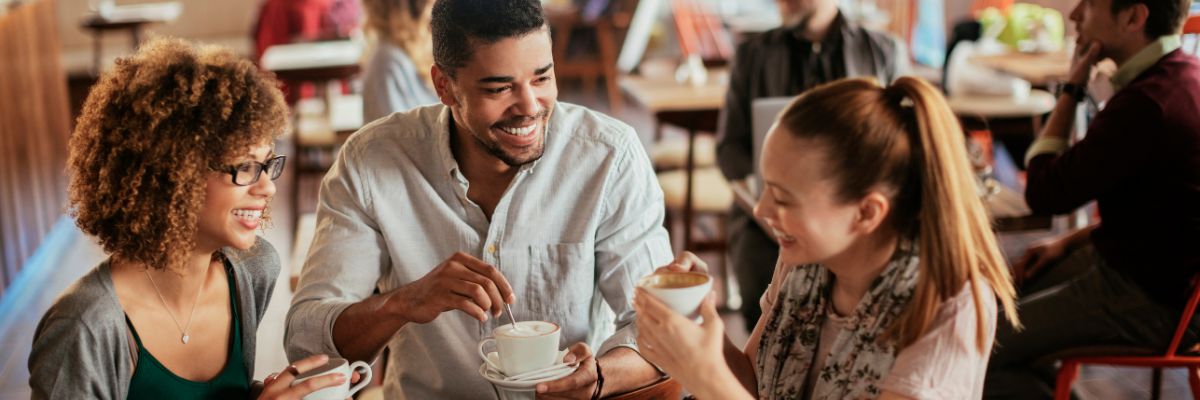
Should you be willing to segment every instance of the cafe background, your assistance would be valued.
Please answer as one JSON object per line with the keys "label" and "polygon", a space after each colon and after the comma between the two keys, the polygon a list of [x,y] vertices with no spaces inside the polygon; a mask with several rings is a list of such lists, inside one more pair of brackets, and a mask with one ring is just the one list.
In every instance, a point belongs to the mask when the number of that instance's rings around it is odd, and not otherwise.
{"label": "cafe background", "polygon": [[[26,362],[33,330],[42,313],[60,292],[105,256],[93,240],[77,230],[66,212],[66,145],[78,110],[98,72],[111,67],[115,58],[130,54],[137,41],[161,34],[227,46],[252,60],[256,55],[253,29],[263,0],[102,1],[98,0],[0,0],[0,297],[0,372],[0,399],[28,398]],[[616,11],[595,23],[578,18],[585,0],[545,0],[558,41],[565,31],[575,36],[567,41],[598,52],[556,52],[562,99],[616,115],[636,128],[654,161],[667,197],[674,248],[705,251],[704,257],[722,267],[718,289],[733,336],[744,338],[739,315],[733,311],[743,299],[736,299],[724,267],[722,212],[736,201],[753,201],[741,187],[712,175],[712,126],[671,123],[671,113],[688,110],[713,119],[728,80],[724,74],[732,43],[779,23],[773,0],[611,0]],[[282,349],[283,317],[310,237],[315,184],[346,135],[362,124],[358,66],[374,38],[351,32],[317,64],[300,64],[281,47],[273,60],[262,59],[260,64],[304,91],[293,109],[295,129],[278,142],[278,150],[291,157],[274,202],[276,225],[263,234],[278,249],[285,268],[259,333],[258,375],[285,367]],[[955,36],[954,27],[985,5],[1012,3],[1000,0],[840,0],[843,12],[867,25],[893,33],[907,41],[920,77],[942,83],[947,40]],[[1023,106],[986,99],[962,99],[957,106],[968,126],[975,122],[1000,132],[1010,125],[1027,135],[1049,109],[1037,88],[1052,90],[1052,75],[1047,82],[1031,81]],[[1148,391],[1148,372],[1088,367],[1078,385],[1089,398],[1143,398]],[[1000,234],[1009,258],[1032,240],[1059,232],[1080,222],[1059,219]],[[995,175],[1019,183],[1019,166],[1007,160],[996,161],[992,136],[978,136],[986,158],[996,166]],[[1066,18],[1075,0],[1032,0],[1025,2],[1056,11],[1068,37],[1074,29]],[[1187,393],[1187,380],[1181,373],[1168,375],[1163,398]],[[700,82],[685,65],[697,53],[706,73]],[[678,29],[685,15],[704,30],[689,33]],[[119,18],[100,18],[103,7],[130,13]],[[311,71],[338,72],[334,79],[312,79]],[[699,49],[688,46],[698,36]]]}

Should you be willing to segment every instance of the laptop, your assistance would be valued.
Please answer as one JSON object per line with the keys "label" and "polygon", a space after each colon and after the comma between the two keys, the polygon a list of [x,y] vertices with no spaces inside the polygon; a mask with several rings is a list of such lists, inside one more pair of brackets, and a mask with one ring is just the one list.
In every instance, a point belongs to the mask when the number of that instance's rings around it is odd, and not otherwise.
{"label": "laptop", "polygon": [[[751,109],[751,126],[752,130],[753,166],[754,180],[757,181],[761,175],[760,170],[760,164],[762,149],[766,135],[774,124],[778,116],[795,97],[771,97],[752,100]],[[750,184],[755,196],[760,195],[756,181]]]}

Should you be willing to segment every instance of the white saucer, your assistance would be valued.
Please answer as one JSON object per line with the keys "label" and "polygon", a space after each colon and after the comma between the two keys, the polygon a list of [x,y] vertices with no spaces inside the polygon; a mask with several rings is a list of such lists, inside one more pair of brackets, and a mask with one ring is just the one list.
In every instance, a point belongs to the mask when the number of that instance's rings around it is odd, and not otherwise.
{"label": "white saucer", "polygon": [[[574,372],[578,368],[566,369],[561,372],[541,379],[520,381],[507,381],[501,373],[488,368],[488,364],[486,362],[481,365],[479,371],[480,375],[499,388],[512,389],[525,389],[529,391],[533,390],[537,384],[552,381],[567,376]],[[498,354],[495,352],[491,352],[486,355],[494,362],[498,364]],[[569,352],[565,349],[560,351],[558,362],[562,362],[562,360]]]}
{"label": "white saucer", "polygon": [[[500,364],[498,352],[493,351],[486,354],[487,360],[492,365],[498,365]],[[558,355],[556,362],[561,364],[566,355],[570,353],[568,349],[561,349]],[[495,371],[498,373],[500,371]]]}
{"label": "white saucer", "polygon": [[497,372],[488,369],[487,364],[485,363],[480,366],[479,371],[480,375],[494,385],[501,388],[508,389],[525,389],[532,392],[537,384],[552,381],[569,375],[575,371],[575,369],[567,369],[558,374],[535,380],[521,381],[508,381],[501,375]]}

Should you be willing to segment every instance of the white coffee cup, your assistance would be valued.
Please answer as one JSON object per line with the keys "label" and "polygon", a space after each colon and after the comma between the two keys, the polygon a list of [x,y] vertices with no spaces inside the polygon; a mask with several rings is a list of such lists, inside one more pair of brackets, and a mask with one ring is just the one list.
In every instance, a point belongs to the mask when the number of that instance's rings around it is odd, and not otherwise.
{"label": "white coffee cup", "polygon": [[685,272],[663,271],[639,279],[638,286],[642,288],[661,301],[674,311],[686,317],[694,319],[698,316],[699,305],[711,289],[712,281],[708,275],[697,272]]}
{"label": "white coffee cup", "polygon": [[[341,374],[345,376],[345,380],[341,385],[324,388],[313,392],[305,396],[303,400],[343,400],[353,395],[370,383],[372,376],[372,370],[369,364],[363,361],[358,361],[351,363],[342,358],[330,358],[326,364],[308,371],[299,375],[292,385],[320,376],[331,374]],[[360,373],[360,380],[352,388],[349,383],[353,372]]]}
{"label": "white coffee cup", "polygon": [[[517,328],[510,324],[502,325],[494,329],[492,335],[481,340],[478,345],[478,351],[480,356],[491,368],[508,376],[515,375],[551,366],[558,361],[559,351],[560,327],[554,323],[542,321],[522,321],[517,323]],[[499,360],[498,365],[492,360],[488,358],[484,348],[488,342],[495,342]]]}

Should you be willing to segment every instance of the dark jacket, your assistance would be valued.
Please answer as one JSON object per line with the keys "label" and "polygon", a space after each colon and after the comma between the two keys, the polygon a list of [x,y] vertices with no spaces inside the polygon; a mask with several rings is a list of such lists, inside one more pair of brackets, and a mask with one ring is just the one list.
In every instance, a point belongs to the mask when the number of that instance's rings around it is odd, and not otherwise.
{"label": "dark jacket", "polygon": [[[881,84],[887,84],[910,71],[910,63],[904,43],[889,34],[873,31],[848,22],[840,14],[831,29],[839,34],[829,34],[818,47],[798,36],[796,27],[777,28],[749,38],[738,46],[730,77],[730,85],[720,117],[717,150],[718,165],[728,179],[742,179],[754,171],[751,104],[754,99],[797,95],[813,86],[848,77],[875,77]],[[818,55],[811,57],[814,50],[819,47]]]}

